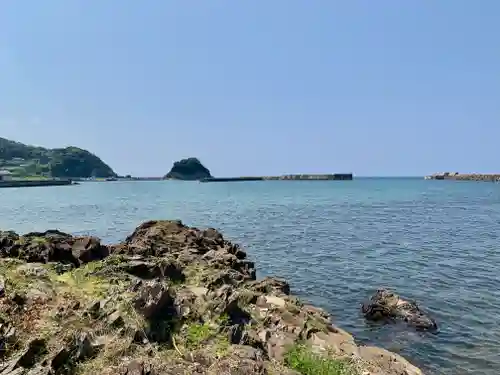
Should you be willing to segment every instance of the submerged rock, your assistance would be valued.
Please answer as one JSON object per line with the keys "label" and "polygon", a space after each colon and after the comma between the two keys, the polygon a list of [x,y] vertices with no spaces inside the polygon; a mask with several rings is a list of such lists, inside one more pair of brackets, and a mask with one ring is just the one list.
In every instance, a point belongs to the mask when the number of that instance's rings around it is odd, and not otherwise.
{"label": "submerged rock", "polygon": [[431,330],[437,330],[438,328],[435,320],[419,308],[416,302],[407,301],[401,298],[400,296],[385,289],[380,289],[371,297],[369,301],[363,304],[362,311],[366,319],[376,321],[391,321],[398,320],[403,321],[418,329]]}

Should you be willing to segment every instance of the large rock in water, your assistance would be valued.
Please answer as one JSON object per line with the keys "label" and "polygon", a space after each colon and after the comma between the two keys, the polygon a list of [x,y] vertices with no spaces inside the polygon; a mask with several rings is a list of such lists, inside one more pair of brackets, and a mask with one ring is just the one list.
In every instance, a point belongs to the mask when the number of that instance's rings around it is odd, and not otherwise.
{"label": "large rock in water", "polygon": [[433,318],[419,308],[415,302],[407,301],[401,298],[400,296],[385,289],[380,289],[371,297],[369,301],[363,304],[362,311],[366,319],[374,321],[403,321],[418,329],[427,330],[437,330],[437,325]]}
{"label": "large rock in water", "polygon": [[242,375],[297,375],[304,373],[301,361],[315,364],[310,374],[330,374],[330,368],[341,369],[339,373],[358,375],[422,375],[421,371],[400,356],[380,348],[358,345],[352,336],[333,324],[328,313],[318,308],[303,303],[291,294],[287,281],[271,278],[256,281],[254,265],[239,246],[225,239],[220,232],[212,228],[204,230],[187,226],[179,221],[146,221],[121,243],[104,247],[94,237],[80,238],[55,231],[20,236],[12,232],[0,232],[0,329],[0,375],[94,374],[109,375],[155,374]]}
{"label": "large rock in water", "polygon": [[189,180],[187,181],[199,180],[212,177],[209,170],[196,158],[189,158],[176,161],[170,171],[165,175],[164,179]]}

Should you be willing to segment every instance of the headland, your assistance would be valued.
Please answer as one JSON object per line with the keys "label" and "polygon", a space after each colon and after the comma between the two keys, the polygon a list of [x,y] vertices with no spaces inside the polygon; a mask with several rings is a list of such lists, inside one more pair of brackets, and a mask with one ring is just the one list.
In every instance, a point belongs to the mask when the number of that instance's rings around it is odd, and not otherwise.
{"label": "headland", "polygon": [[[69,179],[77,177],[83,178],[92,176],[104,178],[115,177],[116,174],[111,167],[94,154],[87,150],[76,147],[53,148],[53,149],[30,145],[25,144],[0,137],[0,174],[8,174],[15,178],[56,178]],[[46,185],[36,185],[39,186],[48,186]]]}
{"label": "headland", "polygon": [[180,221],[149,221],[142,224],[122,242],[114,245],[105,245],[96,237],[78,237],[55,230],[19,235],[13,232],[0,232],[0,374],[123,375],[139,374],[276,375],[322,374],[337,375],[422,375],[421,371],[399,355],[381,348],[358,344],[350,334],[333,324],[329,314],[321,309],[303,302],[291,294],[290,287],[285,280],[269,277],[257,281],[255,266],[239,246],[226,240],[216,229],[201,230],[183,225]]}

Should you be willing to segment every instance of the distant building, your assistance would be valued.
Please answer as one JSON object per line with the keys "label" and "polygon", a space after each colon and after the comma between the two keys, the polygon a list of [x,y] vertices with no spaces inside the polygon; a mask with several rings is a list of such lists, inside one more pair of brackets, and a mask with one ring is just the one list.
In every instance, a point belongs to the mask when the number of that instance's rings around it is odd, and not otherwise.
{"label": "distant building", "polygon": [[12,179],[12,173],[10,171],[4,170],[0,170],[0,181],[8,181]]}

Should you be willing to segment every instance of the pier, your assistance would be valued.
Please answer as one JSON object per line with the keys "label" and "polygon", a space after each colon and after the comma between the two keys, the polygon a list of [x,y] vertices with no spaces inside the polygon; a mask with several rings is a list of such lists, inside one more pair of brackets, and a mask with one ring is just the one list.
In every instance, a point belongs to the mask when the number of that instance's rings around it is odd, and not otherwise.
{"label": "pier", "polygon": [[425,177],[425,179],[430,180],[445,180],[468,181],[474,181],[495,182],[500,182],[500,174],[476,174],[472,173],[468,174],[462,174],[457,172],[453,173],[447,172],[442,173],[438,173],[430,175]]}

